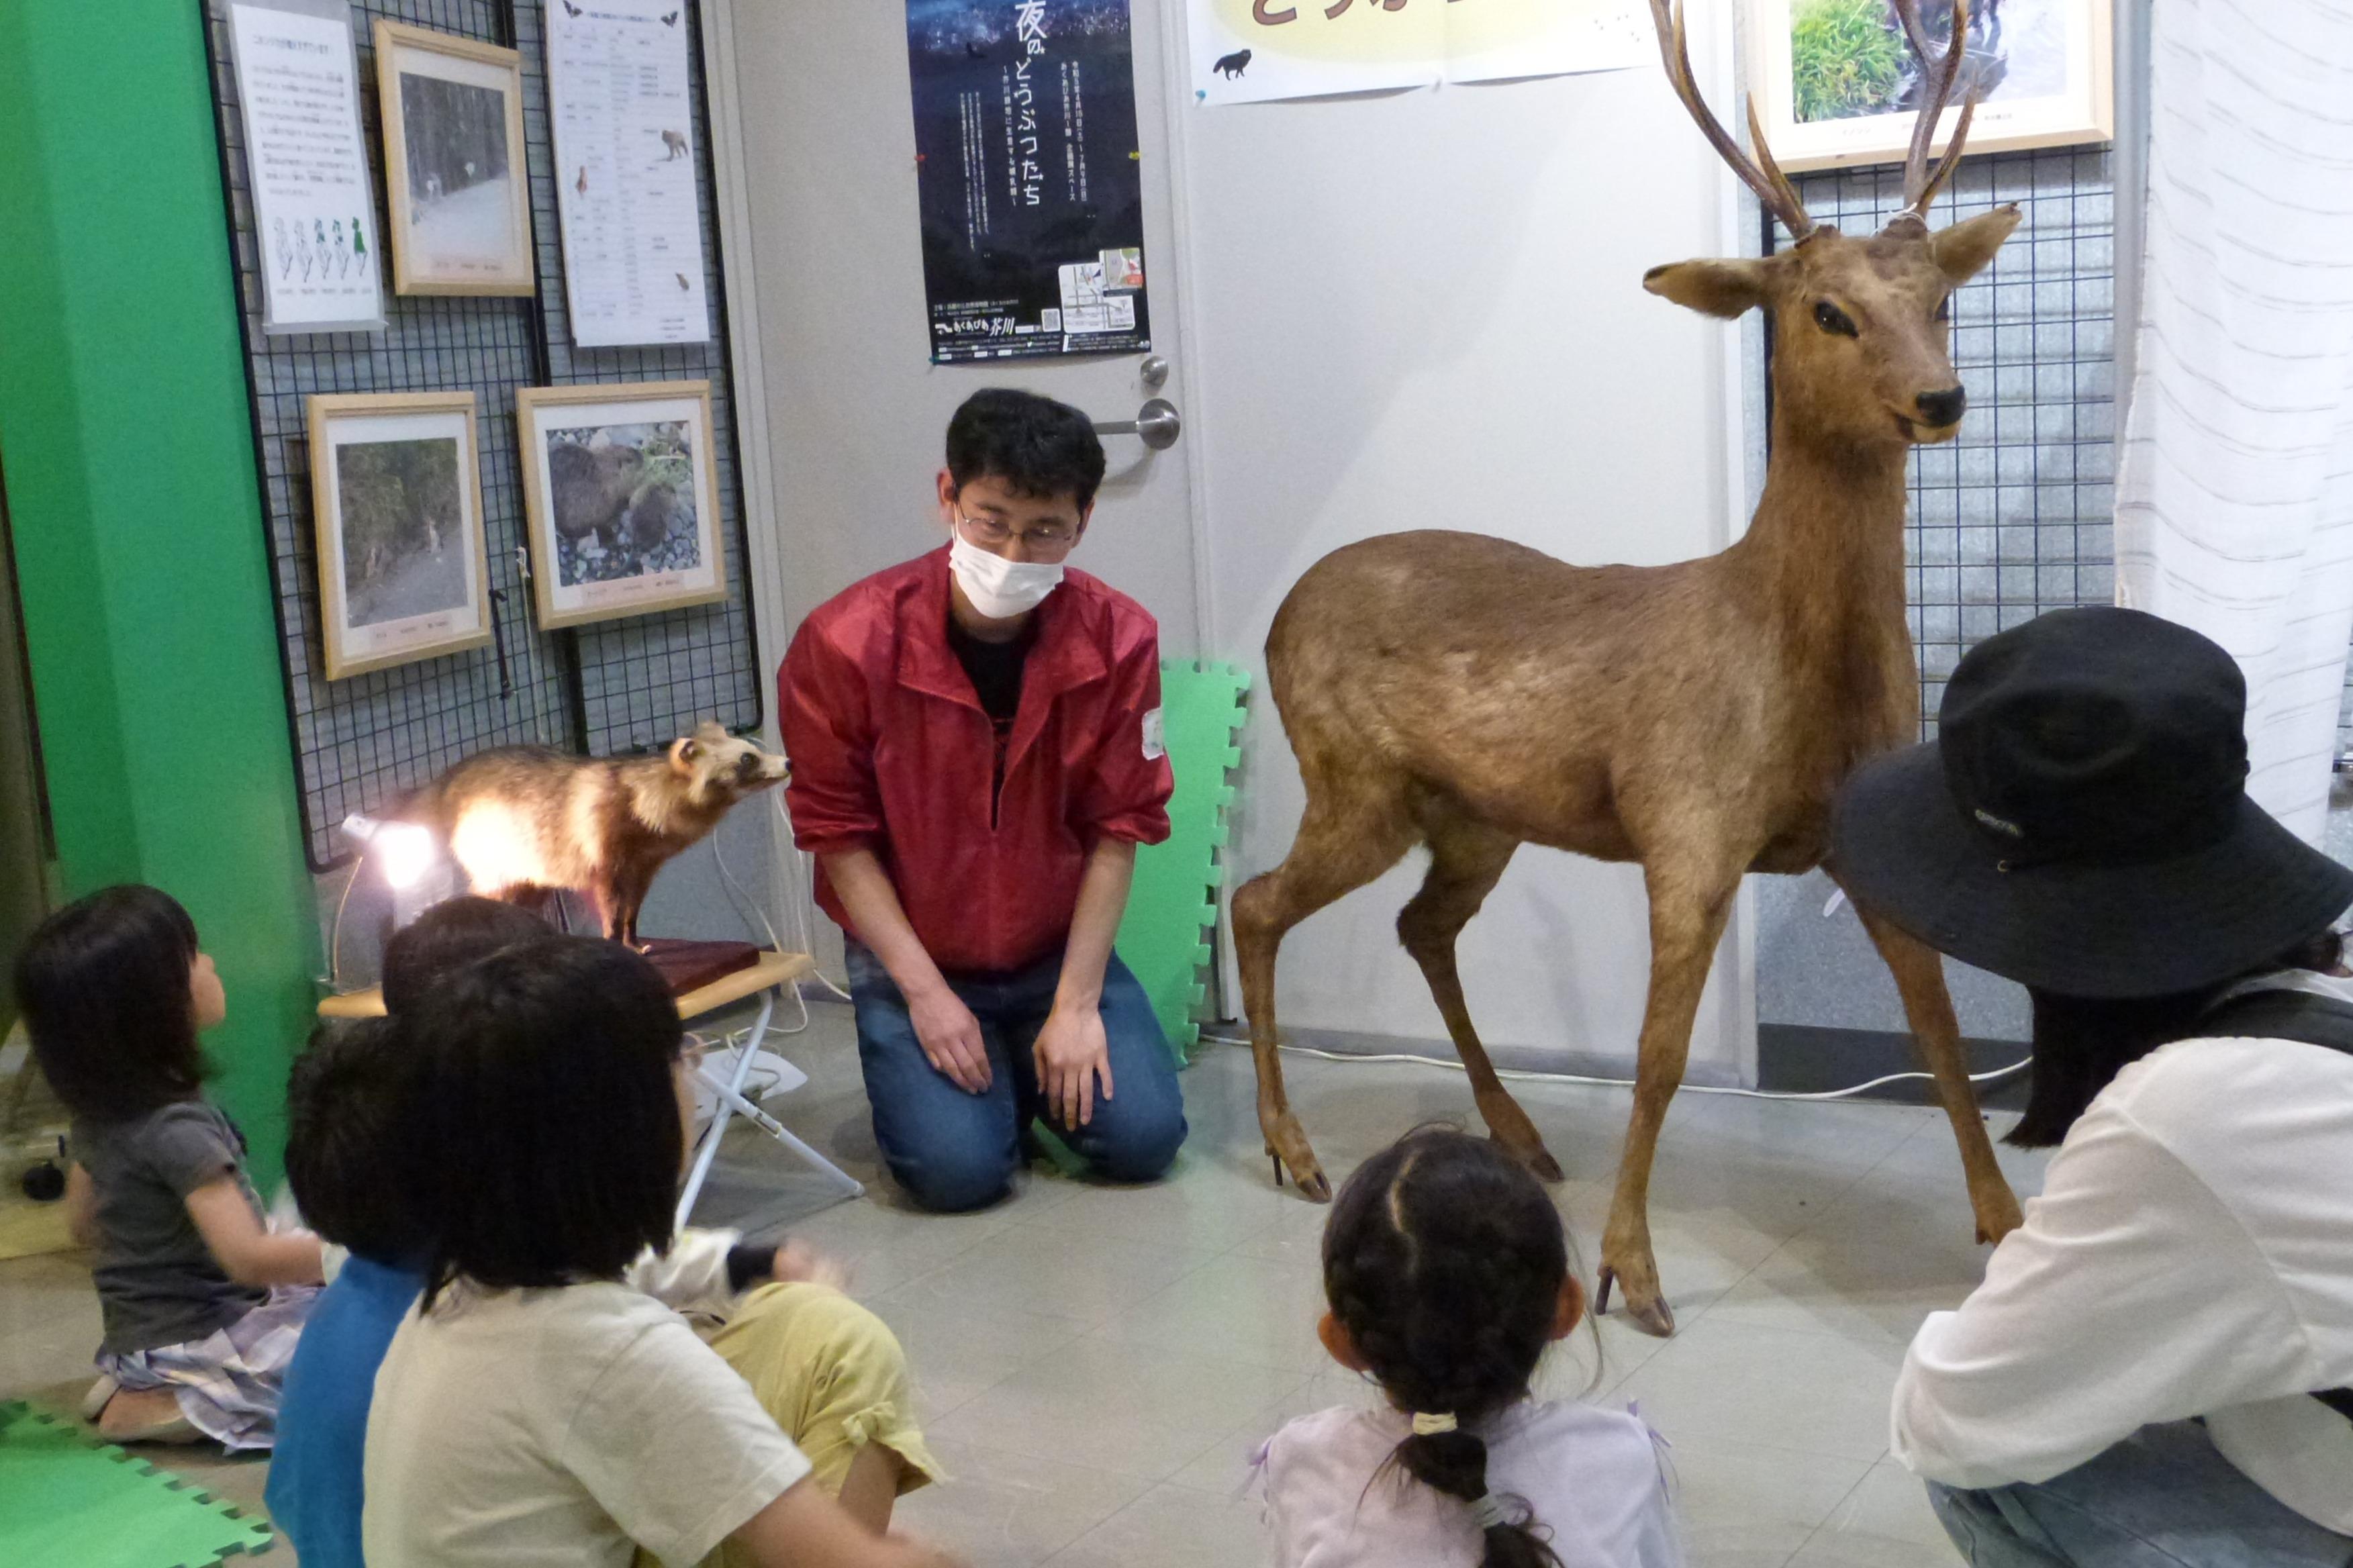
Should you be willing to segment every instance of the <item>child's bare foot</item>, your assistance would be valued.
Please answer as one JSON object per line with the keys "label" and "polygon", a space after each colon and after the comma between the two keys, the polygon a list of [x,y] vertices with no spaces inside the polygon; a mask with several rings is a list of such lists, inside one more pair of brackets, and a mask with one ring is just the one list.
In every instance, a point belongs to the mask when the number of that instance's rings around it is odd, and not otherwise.
{"label": "child's bare foot", "polygon": [[111,1442],[183,1444],[202,1441],[204,1434],[184,1416],[174,1393],[168,1388],[118,1391],[108,1400],[95,1420],[100,1434]]}

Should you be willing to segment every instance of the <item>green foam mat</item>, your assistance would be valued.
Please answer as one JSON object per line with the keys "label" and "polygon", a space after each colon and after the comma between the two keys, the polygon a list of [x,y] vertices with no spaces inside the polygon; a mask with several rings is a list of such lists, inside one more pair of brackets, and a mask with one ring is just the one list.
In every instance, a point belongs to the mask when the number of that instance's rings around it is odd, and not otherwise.
{"label": "green foam mat", "polygon": [[1227,775],[1241,760],[1238,741],[1250,675],[1231,665],[1164,659],[1161,670],[1164,739],[1176,780],[1170,806],[1171,836],[1165,843],[1139,848],[1128,906],[1116,939],[1116,951],[1145,987],[1180,1064],[1187,1060],[1199,1033],[1192,1013],[1203,995],[1202,973],[1213,955],[1205,935],[1217,921],[1215,890],[1224,874],[1218,857],[1228,837],[1228,809],[1235,795]]}
{"label": "green foam mat", "polygon": [[0,1403],[0,1563],[43,1568],[202,1568],[235,1555],[265,1552],[274,1540],[269,1527],[117,1447],[92,1442],[77,1425],[18,1402]]}

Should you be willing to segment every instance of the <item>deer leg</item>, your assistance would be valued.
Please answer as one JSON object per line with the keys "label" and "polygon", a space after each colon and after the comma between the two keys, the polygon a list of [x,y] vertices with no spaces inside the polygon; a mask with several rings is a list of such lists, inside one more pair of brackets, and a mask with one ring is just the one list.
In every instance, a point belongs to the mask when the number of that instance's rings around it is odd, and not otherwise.
{"label": "deer leg", "polygon": [[1233,934],[1259,1086],[1259,1117],[1278,1184],[1286,1167],[1303,1196],[1327,1203],[1333,1192],[1288,1101],[1280,1058],[1275,1013],[1275,963],[1282,938],[1298,921],[1378,876],[1401,858],[1413,837],[1398,796],[1359,787],[1344,795],[1322,788],[1310,773],[1308,803],[1299,834],[1282,866],[1250,880],[1232,896]]}
{"label": "deer leg", "polygon": [[1683,1079],[1698,1001],[1737,885],[1737,873],[1680,874],[1654,863],[1646,867],[1652,952],[1649,993],[1640,1039],[1631,1117],[1603,1243],[1596,1310],[1605,1312],[1613,1285],[1623,1289],[1627,1314],[1645,1331],[1663,1338],[1674,1332],[1674,1318],[1662,1292],[1647,1223],[1648,1184],[1663,1118]]}
{"label": "deer leg", "polygon": [[1967,1059],[1938,953],[1925,944],[1856,907],[1868,932],[1894,978],[1921,1056],[1933,1079],[1958,1145],[1979,1243],[1997,1243],[2023,1222],[2021,1206],[1997,1161],[1968,1075]]}
{"label": "deer leg", "polygon": [[1476,1103],[1493,1140],[1546,1182],[1560,1182],[1564,1175],[1525,1112],[1501,1082],[1471,1022],[1457,968],[1456,943],[1460,932],[1494,887],[1520,842],[1512,836],[1473,822],[1432,823],[1424,817],[1433,860],[1421,889],[1398,915],[1399,941],[1419,966],[1468,1074]]}

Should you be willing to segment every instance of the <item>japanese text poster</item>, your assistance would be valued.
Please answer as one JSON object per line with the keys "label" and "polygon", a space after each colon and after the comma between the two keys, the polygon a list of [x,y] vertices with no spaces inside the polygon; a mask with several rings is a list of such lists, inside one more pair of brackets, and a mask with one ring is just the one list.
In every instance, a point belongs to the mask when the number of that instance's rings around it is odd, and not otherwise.
{"label": "japanese text poster", "polygon": [[683,0],[586,0],[586,4],[551,6],[545,14],[554,151],[570,318],[575,343],[582,347],[702,342],[711,337],[699,196],[688,23]]}
{"label": "japanese text poster", "polygon": [[262,282],[264,331],[274,334],[381,330],[385,327],[379,265],[382,246],[361,123],[354,45],[345,0],[274,0],[229,5],[228,15]]}
{"label": "japanese text poster", "polygon": [[1137,351],[1150,347],[1143,250],[1143,219],[1128,0],[908,0],[907,16],[923,258],[933,362]]}
{"label": "japanese text poster", "polygon": [[1624,68],[1651,58],[1655,50],[1646,0],[1188,0],[1188,42],[1196,101],[1215,105],[1424,87],[1442,80],[1467,82]]}

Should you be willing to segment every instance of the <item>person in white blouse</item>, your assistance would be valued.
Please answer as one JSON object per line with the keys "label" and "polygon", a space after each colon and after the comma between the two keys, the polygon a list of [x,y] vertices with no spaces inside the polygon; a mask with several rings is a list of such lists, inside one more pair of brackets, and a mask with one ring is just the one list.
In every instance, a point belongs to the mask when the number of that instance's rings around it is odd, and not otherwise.
{"label": "person in white blouse", "polygon": [[1937,741],[1866,765],[1837,801],[1830,865],[1856,902],[1960,960],[2025,984],[2032,999],[2032,1093],[2013,1143],[2056,1147],[2042,1190],[1958,1310],[1931,1314],[1910,1348],[1894,1395],[1893,1451],[1922,1477],[1953,1541],[1979,1568],[2345,1567],[2353,1562],[2353,1004],[2333,926],[2353,899],[2353,872],[2305,845],[2245,796],[2244,679],[2225,651],[2192,631],[2134,611],[2102,607],[2055,612],[1986,640],[1961,660],[1944,693]]}

